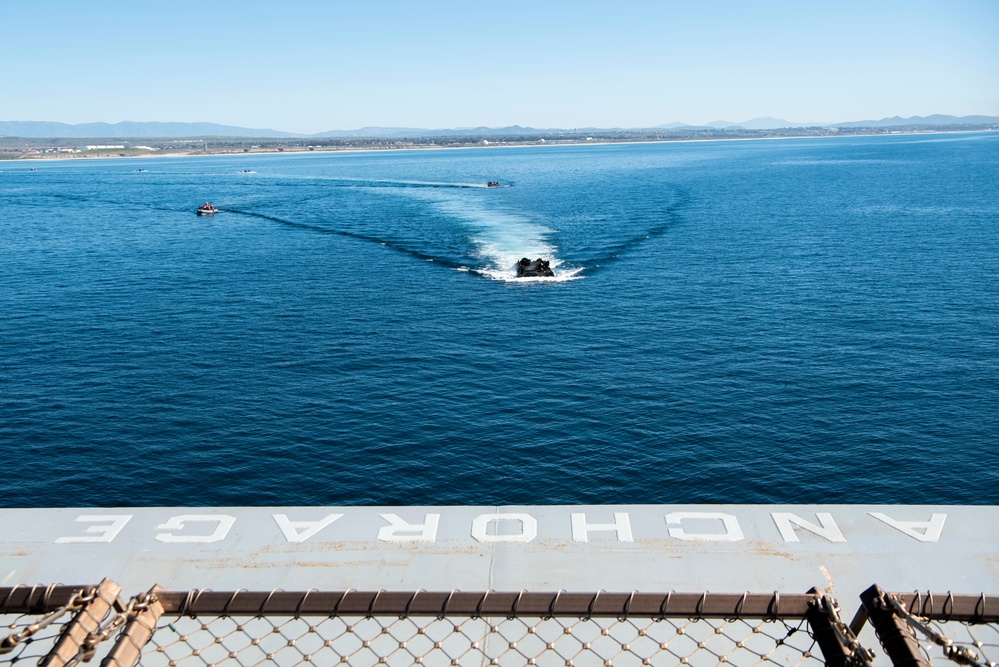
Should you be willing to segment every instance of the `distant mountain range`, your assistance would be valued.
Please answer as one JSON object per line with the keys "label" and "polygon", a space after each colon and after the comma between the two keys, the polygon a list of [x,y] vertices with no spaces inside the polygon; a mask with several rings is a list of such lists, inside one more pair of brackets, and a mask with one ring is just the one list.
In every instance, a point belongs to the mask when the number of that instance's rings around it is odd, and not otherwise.
{"label": "distant mountain range", "polygon": [[716,121],[699,126],[680,123],[676,123],[660,126],[655,129],[687,129],[691,130],[702,129],[736,129],[759,130],[806,127],[826,127],[832,125],[828,123],[805,123],[795,122],[769,117],[764,117],[742,122]]}
{"label": "distant mountain range", "polygon": [[[69,124],[53,122],[19,121],[0,121],[0,136],[31,138],[143,138],[210,137],[214,136],[260,138],[409,138],[498,136],[525,136],[558,133],[582,133],[620,131],[624,128],[592,128],[548,129],[514,126],[495,128],[484,127],[440,129],[377,127],[366,127],[354,130],[335,130],[309,135],[266,129],[256,129],[210,123],[136,122]],[[837,123],[803,123],[768,117],[739,122],[715,121],[702,126],[674,123],[648,128],[627,128],[655,130],[712,130],[727,129],[768,130],[806,127],[875,128],[915,126],[978,126],[999,124],[999,117],[978,115],[960,117],[940,114],[923,117],[917,116],[902,118],[898,116],[883,119]]]}
{"label": "distant mountain range", "polygon": [[266,129],[255,129],[209,123],[151,122],[137,122],[125,121],[113,124],[103,123],[69,124],[54,122],[18,121],[0,121],[0,135],[30,138],[116,138],[163,137],[238,136],[268,138],[299,137],[303,135]]}
{"label": "distant mountain range", "polygon": [[961,117],[937,114],[924,117],[916,116],[905,118],[898,116],[876,120],[867,120],[836,123],[814,122],[794,122],[770,117],[758,118],[743,122],[716,121],[699,126],[676,123],[659,126],[655,129],[730,129],[767,130],[789,128],[819,127],[858,128],[865,127],[878,128],[916,126],[951,126],[966,125],[970,126],[991,125],[999,123],[999,117],[978,115]]}
{"label": "distant mountain range", "polygon": [[835,127],[849,128],[854,127],[888,127],[918,125],[989,125],[999,123],[999,117],[978,115],[959,117],[936,114],[924,117],[916,116],[908,118],[903,118],[896,116],[875,121],[860,121],[840,123]]}

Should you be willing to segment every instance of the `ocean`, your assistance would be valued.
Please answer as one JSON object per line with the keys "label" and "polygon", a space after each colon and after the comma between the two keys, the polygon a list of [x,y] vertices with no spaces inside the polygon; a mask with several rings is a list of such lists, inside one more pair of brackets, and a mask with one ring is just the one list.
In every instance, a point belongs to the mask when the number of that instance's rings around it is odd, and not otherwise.
{"label": "ocean", "polygon": [[[609,504],[614,503],[999,503],[999,133],[968,133],[751,141],[690,142],[0,163],[0,441],[4,459],[0,506]],[[555,279],[516,279],[513,264],[522,257],[551,259]],[[207,200],[222,210],[212,218],[194,215]]]}

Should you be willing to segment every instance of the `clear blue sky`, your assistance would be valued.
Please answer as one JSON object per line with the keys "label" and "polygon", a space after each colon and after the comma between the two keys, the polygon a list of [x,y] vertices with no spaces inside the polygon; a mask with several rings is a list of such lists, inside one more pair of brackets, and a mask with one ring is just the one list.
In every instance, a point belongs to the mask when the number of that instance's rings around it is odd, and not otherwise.
{"label": "clear blue sky", "polygon": [[797,122],[831,122],[938,113],[999,115],[999,0],[816,2],[618,0],[614,2],[474,1],[201,1],[141,2],[6,0],[0,5],[0,120],[43,120],[73,123],[103,121],[201,121],[309,133],[366,126],[450,127],[523,125],[537,127],[645,127],[674,122],[742,121],[767,115]]}

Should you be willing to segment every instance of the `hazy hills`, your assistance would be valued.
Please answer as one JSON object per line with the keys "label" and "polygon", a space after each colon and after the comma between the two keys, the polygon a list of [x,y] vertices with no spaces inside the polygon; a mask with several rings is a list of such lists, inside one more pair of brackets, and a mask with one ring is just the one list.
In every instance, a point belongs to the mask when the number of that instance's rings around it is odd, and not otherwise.
{"label": "hazy hills", "polygon": [[[213,136],[271,138],[409,138],[503,136],[525,136],[558,133],[576,133],[621,131],[621,128],[594,128],[548,129],[514,126],[495,128],[484,127],[439,129],[379,127],[366,127],[353,130],[335,130],[309,135],[266,129],[246,128],[212,123],[136,122],[68,124],[55,122],[21,121],[0,121],[0,136],[32,138],[140,138],[209,137]],[[726,129],[769,130],[806,127],[871,128],[918,126],[982,126],[999,124],[999,117],[978,115],[961,117],[937,114],[928,116],[898,117],[837,123],[803,123],[768,117],[739,122],[716,121],[700,126],[681,123],[672,123],[651,128],[630,128],[650,130],[722,130]]]}
{"label": "hazy hills", "polygon": [[255,129],[209,123],[152,122],[137,122],[125,121],[113,124],[103,123],[68,124],[55,122],[17,121],[0,121],[0,135],[30,138],[119,138],[224,136],[273,138],[292,137],[300,137],[304,135],[265,129]]}
{"label": "hazy hills", "polygon": [[714,121],[701,126],[681,123],[673,123],[658,127],[664,129],[730,129],[765,130],[802,127],[831,126],[827,123],[807,123],[795,122],[769,117],[763,117],[742,122]]}
{"label": "hazy hills", "polygon": [[993,125],[999,123],[999,117],[978,115],[961,117],[937,114],[924,117],[916,116],[905,118],[898,116],[876,120],[866,120],[835,123],[815,122],[794,122],[770,117],[758,118],[742,122],[716,121],[699,126],[680,123],[673,123],[657,127],[663,129],[729,129],[768,130],[788,128],[817,127],[859,128],[866,127],[874,128],[920,126],[956,126],[965,125],[970,126]]}
{"label": "hazy hills", "polygon": [[924,117],[916,116],[908,118],[903,118],[896,116],[875,121],[860,121],[840,123],[835,126],[839,127],[887,127],[917,125],[989,125],[999,123],[999,117],[978,115],[959,117],[936,114]]}

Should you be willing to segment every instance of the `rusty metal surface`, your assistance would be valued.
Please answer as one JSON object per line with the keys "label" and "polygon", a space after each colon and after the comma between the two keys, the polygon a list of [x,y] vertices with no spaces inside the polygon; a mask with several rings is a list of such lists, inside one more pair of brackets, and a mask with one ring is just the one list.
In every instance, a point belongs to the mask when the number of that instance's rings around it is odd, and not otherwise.
{"label": "rusty metal surface", "polygon": [[43,614],[67,605],[73,597],[79,594],[89,597],[96,591],[97,585],[63,585],[59,584],[43,585],[27,585],[19,584],[0,588],[0,614]]}
{"label": "rusty metal surface", "polygon": [[933,620],[947,621],[957,619],[980,623],[999,623],[999,595],[989,596],[983,593],[978,595],[967,595],[937,592],[917,592],[893,594],[911,614]]}
{"label": "rusty metal surface", "polygon": [[0,509],[0,587],[43,582],[96,582],[107,576],[119,582],[125,591],[146,590],[154,581],[167,589],[344,590],[462,590],[767,591],[803,592],[813,587],[847,597],[877,581],[887,590],[981,591],[999,595],[999,509],[991,506],[689,506],[391,507]]}
{"label": "rusty metal surface", "polygon": [[194,591],[159,593],[158,598],[165,613],[179,615],[209,615],[256,616],[285,615],[330,617],[340,615],[437,617],[524,616],[546,617],[559,616],[621,618],[632,616],[650,618],[802,618],[816,596],[803,594],[645,593],[604,592],[468,591],[343,591],[325,592],[245,591],[233,592]]}

